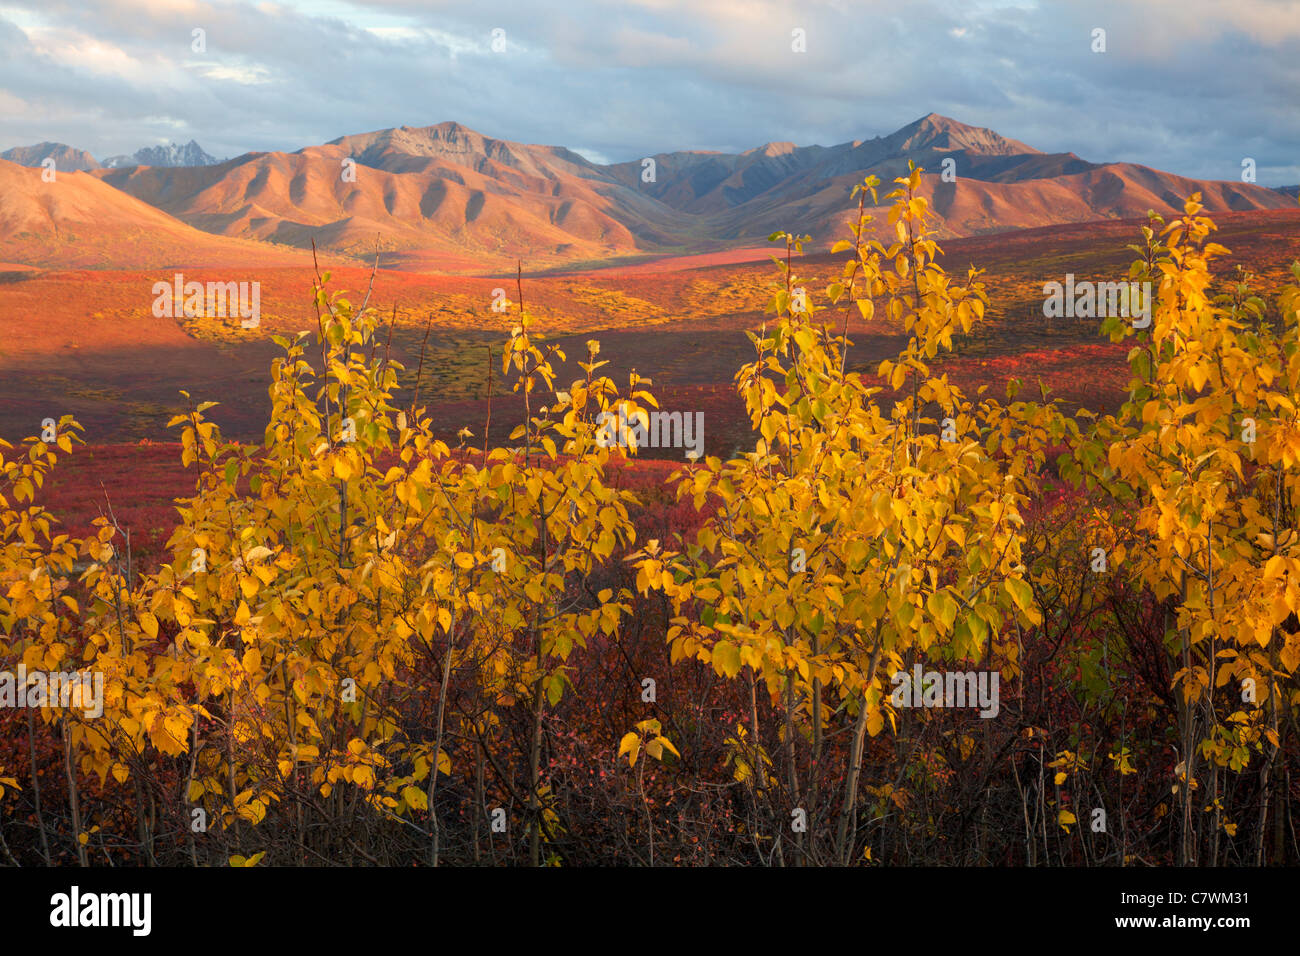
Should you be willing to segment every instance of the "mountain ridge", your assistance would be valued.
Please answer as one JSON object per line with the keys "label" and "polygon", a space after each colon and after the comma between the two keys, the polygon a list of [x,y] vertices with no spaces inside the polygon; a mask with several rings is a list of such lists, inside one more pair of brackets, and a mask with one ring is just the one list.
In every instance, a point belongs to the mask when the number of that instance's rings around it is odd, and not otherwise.
{"label": "mountain ridge", "polygon": [[39,167],[46,158],[56,159],[56,168],[71,171],[89,171],[95,169],[145,165],[175,168],[180,167],[214,165],[222,162],[206,152],[194,139],[183,145],[170,142],[159,145],[139,148],[134,154],[110,156],[101,162],[88,152],[62,143],[48,142],[11,148],[0,153],[0,159],[30,167]]}
{"label": "mountain ridge", "polygon": [[[572,261],[599,261],[646,254],[689,254],[759,245],[775,230],[810,233],[818,243],[844,234],[851,187],[874,174],[886,189],[914,163],[927,170],[920,193],[929,199],[940,238],[1144,215],[1147,209],[1176,214],[1189,193],[1202,192],[1208,211],[1289,208],[1296,203],[1285,191],[1238,182],[1195,180],[1132,163],[1096,163],[1070,153],[1046,153],[986,128],[930,113],[889,134],[827,146],[772,142],[738,153],[675,150],[632,162],[598,164],[563,146],[528,144],[491,137],[452,121],[421,127],[401,126],[348,135],[290,152],[253,152],[213,164],[100,167],[85,173],[197,230],[224,237],[268,241],[304,249],[315,246],[358,257],[378,252],[394,261],[473,256],[487,266],[524,257],[542,266]],[[879,214],[870,232],[883,236]]]}
{"label": "mountain ridge", "polygon": [[0,152],[0,159],[27,167],[40,167],[48,160],[54,160],[56,174],[59,170],[72,171],[87,171],[100,168],[101,164],[89,153],[61,143],[47,141],[24,147],[16,147]]}
{"label": "mountain ridge", "polygon": [[203,150],[196,140],[192,139],[189,143],[182,145],[170,142],[159,145],[139,148],[134,154],[114,156],[104,160],[102,166],[106,168],[117,168],[134,165],[172,168],[215,165],[221,162]]}

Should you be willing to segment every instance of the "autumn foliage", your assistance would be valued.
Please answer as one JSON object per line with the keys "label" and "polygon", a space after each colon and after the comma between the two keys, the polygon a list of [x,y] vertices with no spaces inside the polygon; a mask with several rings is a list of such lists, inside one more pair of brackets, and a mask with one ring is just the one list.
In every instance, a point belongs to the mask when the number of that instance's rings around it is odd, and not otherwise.
{"label": "autumn foliage", "polygon": [[[51,469],[80,442],[73,420],[0,455],[0,669],[103,674],[103,715],[58,703],[0,710],[0,855],[13,863],[151,864],[1259,864],[1300,859],[1291,818],[1300,767],[1300,539],[1300,273],[1272,304],[1212,273],[1219,246],[1195,196],[1169,225],[1152,217],[1127,280],[1152,283],[1150,327],[1107,318],[1102,334],[1132,342],[1129,399],[1117,416],[1069,415],[1045,396],[966,394],[941,370],[944,356],[982,320],[989,300],[978,273],[945,274],[915,169],[883,197],[891,242],[869,239],[878,182],[857,186],[842,275],[818,297],[795,274],[804,239],[783,233],[769,324],[750,334],[755,356],[734,379],[753,431],[745,453],[669,467],[600,440],[601,413],[636,416],[657,406],[649,379],[611,380],[593,340],[576,382],[555,380],[562,352],[535,336],[521,307],[499,368],[526,408],[506,448],[492,448],[468,431],[442,438],[428,409],[399,403],[400,366],[388,361],[375,311],[316,282],[317,332],[281,338],[269,381],[273,412],[260,445],[225,441],[201,401],[173,421],[197,486],[178,504],[164,560],[143,568],[112,515],[85,539],[70,537],[40,503]],[[966,709],[898,706],[896,675],[915,672],[996,672],[1002,697],[995,718]],[[847,369],[846,315],[885,318],[908,336],[904,349],[869,375]]]}

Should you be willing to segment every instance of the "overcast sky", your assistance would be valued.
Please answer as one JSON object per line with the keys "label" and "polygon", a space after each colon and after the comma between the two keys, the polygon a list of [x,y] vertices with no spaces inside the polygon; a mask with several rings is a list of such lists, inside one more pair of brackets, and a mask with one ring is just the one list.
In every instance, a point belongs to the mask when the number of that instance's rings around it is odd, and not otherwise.
{"label": "overcast sky", "polygon": [[[572,147],[597,161],[622,161],[678,149],[740,151],[774,140],[826,145],[887,134],[932,110],[1049,151],[1072,151],[1091,161],[1128,160],[1199,178],[1240,179],[1243,158],[1254,158],[1261,185],[1300,183],[1300,0],[905,0],[548,0],[286,0],[278,2],[179,0],[0,0],[0,149],[50,140],[86,149],[100,159],[169,140],[198,142],[219,159],[252,150],[293,150],[350,133],[455,120],[492,137]],[[1093,52],[1097,28],[1105,30],[1105,53]],[[202,29],[206,48],[196,53],[194,31]]]}

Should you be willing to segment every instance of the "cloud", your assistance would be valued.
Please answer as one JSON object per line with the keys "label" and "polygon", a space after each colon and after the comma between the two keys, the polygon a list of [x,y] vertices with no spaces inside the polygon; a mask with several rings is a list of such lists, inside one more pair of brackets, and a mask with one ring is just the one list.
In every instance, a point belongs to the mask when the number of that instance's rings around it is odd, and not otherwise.
{"label": "cloud", "polygon": [[610,165],[613,161],[606,155],[598,151],[582,147],[569,147],[571,151],[581,156],[591,162],[600,165]]}
{"label": "cloud", "polygon": [[[1300,3],[1289,0],[1109,0],[1083,5],[1063,0],[756,0],[571,0],[562,5],[501,0],[227,0],[0,0],[0,109],[10,146],[55,139],[103,155],[129,152],[159,137],[155,116],[175,119],[177,139],[195,138],[214,155],[236,155],[251,149],[294,149],[349,133],[454,120],[496,137],[560,145],[582,143],[584,153],[621,161],[676,149],[743,150],[772,140],[827,144],[886,134],[931,110],[992,129],[1046,151],[1073,151],[1093,161],[1129,160],[1197,177],[1238,178],[1242,157],[1253,157],[1265,185],[1300,182],[1300,115],[1292,107],[1300,79]],[[1107,52],[1092,53],[1092,30],[1106,29]],[[206,51],[191,50],[193,29],[206,30]],[[804,30],[806,53],[793,50],[791,30]],[[504,48],[493,46],[493,30],[504,30]]]}
{"label": "cloud", "polygon": [[196,63],[191,67],[206,78],[220,81],[224,80],[246,85],[253,85],[269,83],[272,72],[265,67],[258,65],[224,64],[220,63]]}

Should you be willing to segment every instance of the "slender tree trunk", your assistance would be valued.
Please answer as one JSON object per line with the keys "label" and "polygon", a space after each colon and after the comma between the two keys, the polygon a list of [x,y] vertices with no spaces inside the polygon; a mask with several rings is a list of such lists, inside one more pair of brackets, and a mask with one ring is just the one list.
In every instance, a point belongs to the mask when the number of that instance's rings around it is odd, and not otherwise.
{"label": "slender tree trunk", "polygon": [[43,816],[41,790],[36,759],[35,742],[35,721],[33,709],[27,708],[26,714],[28,729],[29,751],[31,778],[33,787],[34,809],[44,862],[47,867],[52,865],[50,849]]}
{"label": "slender tree trunk", "polygon": [[542,738],[542,723],[544,704],[544,694],[540,672],[541,656],[539,647],[538,658],[539,672],[533,704],[533,715],[530,748],[529,774],[530,812],[532,830],[530,844],[530,864],[534,867],[541,866],[541,835],[542,815],[540,793],[540,762]]}
{"label": "slender tree trunk", "polygon": [[859,778],[863,756],[869,711],[865,695],[865,689],[871,687],[879,662],[882,650],[879,634],[880,624],[876,624],[875,646],[864,683],[864,693],[852,740],[843,801],[841,808],[836,843],[836,856],[841,865],[848,865],[852,847],[851,832],[856,832],[856,807]]}
{"label": "slender tree trunk", "polygon": [[81,841],[82,827],[80,808],[79,794],[73,760],[70,727],[65,716],[63,727],[65,767],[68,785],[69,800],[74,836],[79,863],[82,868],[89,866],[85,847]]}

